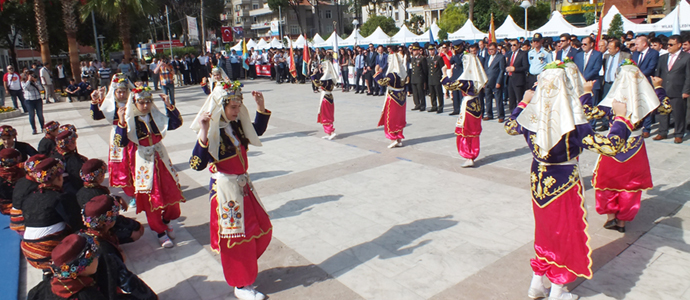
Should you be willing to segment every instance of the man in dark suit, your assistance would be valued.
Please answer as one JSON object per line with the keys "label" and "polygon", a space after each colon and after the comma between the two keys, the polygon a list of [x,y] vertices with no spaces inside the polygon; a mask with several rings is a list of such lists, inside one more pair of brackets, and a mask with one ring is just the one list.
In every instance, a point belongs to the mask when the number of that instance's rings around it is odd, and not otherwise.
{"label": "man in dark suit", "polygon": [[369,83],[369,92],[366,94],[369,96],[373,95],[376,96],[378,95],[378,89],[379,91],[378,85],[373,78],[375,72],[376,60],[377,53],[375,48],[373,44],[369,44],[368,52],[366,57],[365,62],[366,73],[365,78]]}
{"label": "man in dark suit", "polygon": [[[464,49],[462,41],[455,41],[454,44],[454,52],[455,54],[451,57],[450,62],[452,66],[452,74],[450,78],[453,81],[457,80],[463,72],[463,61],[462,63]],[[460,107],[462,100],[461,91],[457,90],[452,92],[453,110],[449,115],[458,115],[460,111]]]}
{"label": "man in dark suit", "polygon": [[[599,79],[599,73],[602,67],[603,61],[601,52],[594,50],[594,40],[589,36],[582,39],[582,51],[576,54],[574,61],[586,81],[595,81],[595,82],[592,88],[593,96],[594,101],[598,101],[601,90],[601,83]],[[589,122],[594,129],[596,123],[596,119]],[[598,105],[598,102],[593,104]]]}
{"label": "man in dark suit", "polygon": [[572,47],[571,43],[571,38],[570,34],[566,33],[560,35],[560,43],[561,51],[556,52],[556,60],[558,60],[563,61],[565,57],[569,58],[573,60],[578,51],[578,50]]}
{"label": "man in dark suit", "polygon": [[487,47],[488,55],[484,67],[485,72],[488,78],[488,80],[485,86],[485,115],[484,120],[489,120],[493,119],[493,100],[495,97],[497,105],[499,122],[500,123],[504,122],[505,114],[502,93],[502,86],[505,69],[505,59],[503,55],[497,52],[497,43],[492,43]]}
{"label": "man in dark suit", "polygon": [[483,61],[486,60],[489,54],[488,53],[488,49],[486,45],[483,40],[479,40],[477,44],[478,48],[477,56],[479,59]]}
{"label": "man in dark suit", "polygon": [[[603,79],[601,92],[599,100],[606,96],[617,76],[617,74],[620,68],[620,64],[627,59],[631,59],[631,53],[623,52],[621,48],[621,42],[617,39],[612,39],[607,45],[608,52],[603,56],[604,75],[600,78]],[[602,131],[608,130],[608,122],[605,118],[600,120],[602,123],[602,127],[598,129]],[[649,137],[649,133],[644,133],[641,135],[645,138]],[[594,120],[592,127],[594,129],[598,120]]]}
{"label": "man in dark suit", "polygon": [[[651,84],[651,76],[655,74],[659,58],[659,52],[649,47],[648,41],[646,36],[640,36],[636,38],[635,43],[636,52],[632,54],[632,60],[636,63],[640,70],[647,78]],[[643,120],[643,136],[646,132],[648,137],[650,131],[654,115],[650,114]]]}
{"label": "man in dark suit", "polygon": [[427,58],[427,62],[429,70],[428,80],[428,84],[430,92],[430,102],[432,106],[427,112],[433,112],[442,113],[444,104],[444,96],[441,83],[442,73],[442,69],[445,64],[441,56],[436,53],[436,46],[433,44],[428,45],[429,57]]}
{"label": "man in dark suit", "polygon": [[531,87],[526,87],[526,73],[529,67],[528,56],[526,52],[519,50],[520,45],[517,40],[511,40],[510,42],[512,54],[507,58],[507,63],[506,70],[510,78],[509,89],[509,114],[516,108],[518,102],[520,102],[526,89]]}
{"label": "man in dark suit", "polygon": [[426,109],[426,103],[424,90],[424,86],[427,82],[428,67],[426,59],[421,54],[421,48],[417,45],[413,45],[409,48],[412,50],[412,55],[410,67],[411,69],[410,80],[413,96],[413,100],[415,107],[411,110],[418,110],[422,111]]}
{"label": "man in dark suit", "polygon": [[[687,100],[690,96],[690,54],[681,50],[682,40],[679,35],[674,35],[669,38],[667,45],[669,53],[662,55],[656,70],[656,76],[663,79],[663,86],[669,98],[672,109],[671,113],[673,117],[675,126],[674,127],[675,143],[682,143],[684,134],[686,130],[686,120]],[[667,138],[670,123],[668,115],[659,115],[659,130],[658,135],[654,137],[654,140],[662,140]]]}
{"label": "man in dark suit", "polygon": [[[388,64],[388,55],[389,54],[385,53],[385,48],[381,45],[379,45],[377,49],[376,60],[376,64],[381,70],[384,74],[387,72]],[[386,86],[379,86],[378,92],[378,96],[384,96],[386,93]],[[377,95],[376,92],[375,95]]]}

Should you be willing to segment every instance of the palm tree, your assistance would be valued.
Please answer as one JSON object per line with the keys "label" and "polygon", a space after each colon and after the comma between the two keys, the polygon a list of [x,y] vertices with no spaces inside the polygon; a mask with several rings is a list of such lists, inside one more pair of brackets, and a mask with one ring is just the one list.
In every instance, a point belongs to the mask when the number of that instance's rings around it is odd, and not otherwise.
{"label": "palm tree", "polygon": [[45,9],[45,5],[44,0],[34,0],[34,8],[36,23],[38,41],[39,41],[41,56],[43,63],[50,63],[51,59],[49,44],[49,38],[47,24]]}
{"label": "palm tree", "polygon": [[63,22],[65,27],[65,31],[67,36],[69,53],[71,71],[72,77],[79,81],[81,76],[79,61],[80,63],[78,46],[76,34],[78,30],[78,23],[75,11],[77,0],[61,0],[63,15]]}
{"label": "palm tree", "polygon": [[474,0],[469,0],[469,20],[473,21],[474,23]]}
{"label": "palm tree", "polygon": [[153,1],[149,0],[89,0],[81,9],[81,17],[82,21],[87,19],[92,10],[109,21],[118,22],[124,55],[124,61],[128,61],[131,57],[130,24],[130,16],[144,15],[147,12],[152,11],[155,7]]}

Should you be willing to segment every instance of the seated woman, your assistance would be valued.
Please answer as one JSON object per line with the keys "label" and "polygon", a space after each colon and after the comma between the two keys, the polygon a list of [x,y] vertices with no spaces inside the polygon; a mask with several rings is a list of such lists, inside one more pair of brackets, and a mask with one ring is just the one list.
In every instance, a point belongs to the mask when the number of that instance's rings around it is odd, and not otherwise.
{"label": "seated woman", "polygon": [[51,156],[56,153],[56,147],[55,138],[57,135],[60,124],[55,121],[51,121],[46,123],[44,127],[45,136],[40,140],[38,148],[38,152],[41,154],[49,155]]}
{"label": "seated woman", "polygon": [[87,159],[87,158],[79,154],[77,150],[77,142],[78,134],[70,130],[64,130],[58,134],[56,138],[56,153],[52,156],[61,160],[65,165],[65,170],[66,176],[63,185],[63,192],[74,194],[84,185],[80,177],[80,171],[82,166]]}
{"label": "seated woman", "polygon": [[66,235],[83,227],[79,207],[73,195],[62,192],[64,165],[60,160],[53,158],[47,158],[37,165],[33,174],[39,184],[38,190],[27,197],[22,206],[25,225],[24,239],[21,243],[21,248],[29,264],[38,269],[45,270],[44,274],[49,273],[50,253],[53,249]]}
{"label": "seated woman", "polygon": [[28,157],[34,155],[38,153],[35,148],[27,143],[17,141],[17,131],[12,126],[6,125],[2,125],[0,128],[0,140],[2,143],[0,146],[0,150],[7,148],[13,148],[18,150],[22,155],[21,162],[27,161]]}
{"label": "seated woman", "polygon": [[0,150],[0,212],[5,215],[11,215],[12,205],[12,195],[17,181],[26,176],[24,169],[20,167],[19,161],[21,157],[21,153],[15,149],[9,148],[7,149]]}
{"label": "seated woman", "polygon": [[84,223],[87,228],[86,233],[91,236],[95,237],[101,247],[98,270],[95,275],[96,283],[102,293],[106,295],[108,299],[120,299],[124,296],[128,299],[157,299],[156,293],[138,277],[127,269],[124,263],[124,255],[119,246],[118,238],[112,234],[115,227],[119,221],[120,202],[113,197],[108,195],[101,195],[92,198],[84,207],[82,212]]}
{"label": "seated woman", "polygon": [[27,297],[28,300],[110,300],[98,288],[93,277],[99,268],[100,246],[99,242],[95,238],[84,233],[67,235],[52,251],[52,263],[50,267],[54,275],[51,279],[46,279],[30,290]]}
{"label": "seated woman", "polygon": [[[110,191],[107,187],[102,185],[107,171],[107,166],[104,161],[97,159],[89,159],[82,167],[80,173],[84,183],[82,188],[76,194],[77,201],[81,208],[84,208],[87,203],[95,197],[103,195],[110,195]],[[130,243],[139,239],[144,234],[144,227],[136,220],[122,216],[117,216],[117,221],[114,227],[110,228],[110,233],[117,238],[118,244]],[[126,212],[128,208],[127,203],[120,197],[114,196]]]}
{"label": "seated woman", "polygon": [[10,214],[10,228],[22,236],[25,229],[24,219],[22,211],[22,207],[25,199],[32,193],[37,190],[39,185],[34,176],[35,168],[40,162],[49,157],[42,154],[38,154],[30,157],[24,164],[25,177],[18,179],[15,185],[12,196],[12,208]]}

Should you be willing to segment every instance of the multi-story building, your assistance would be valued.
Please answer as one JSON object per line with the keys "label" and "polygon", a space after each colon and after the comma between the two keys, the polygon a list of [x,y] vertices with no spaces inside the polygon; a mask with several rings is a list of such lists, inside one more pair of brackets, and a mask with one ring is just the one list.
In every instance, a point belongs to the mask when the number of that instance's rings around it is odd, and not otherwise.
{"label": "multi-story building", "polygon": [[380,1],[380,3],[374,3],[373,1],[367,6],[362,7],[362,22],[366,22],[369,18],[369,16],[386,16],[392,18],[395,22],[396,26],[400,27],[405,24],[405,21],[416,15],[422,16],[424,19],[424,27],[427,27],[439,20],[442,12],[451,1],[449,0],[429,0],[426,5],[420,6],[414,6],[409,2],[406,10],[404,0],[397,3],[384,1]]}
{"label": "multi-story building", "polygon": [[567,21],[574,25],[585,25],[586,13],[599,13],[603,9],[605,15],[614,4],[621,14],[621,15],[636,23],[652,23],[661,19],[674,8],[679,0],[647,0],[641,1],[619,0],[601,0],[590,3],[590,0],[570,0],[560,2],[560,8],[559,9]]}

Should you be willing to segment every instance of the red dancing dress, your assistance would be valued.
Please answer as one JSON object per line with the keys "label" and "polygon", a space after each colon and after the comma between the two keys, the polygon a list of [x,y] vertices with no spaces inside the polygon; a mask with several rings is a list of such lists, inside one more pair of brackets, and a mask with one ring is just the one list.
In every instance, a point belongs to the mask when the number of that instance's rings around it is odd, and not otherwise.
{"label": "red dancing dress", "polygon": [[380,72],[374,79],[382,86],[389,86],[387,96],[380,119],[377,126],[384,126],[384,129],[386,137],[391,140],[400,140],[404,139],[403,130],[406,125],[406,99],[403,88],[405,84],[396,73],[390,73],[384,76],[384,74]]}
{"label": "red dancing dress", "polygon": [[323,125],[324,132],[329,135],[335,131],[334,126],[334,98],[332,92],[334,88],[333,80],[319,80],[316,76],[312,76],[312,80],[315,86],[319,87],[322,89],[320,106],[319,111],[317,118],[317,122]]}

